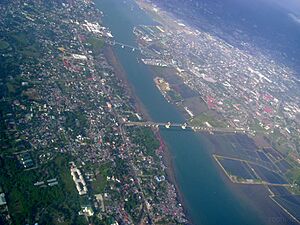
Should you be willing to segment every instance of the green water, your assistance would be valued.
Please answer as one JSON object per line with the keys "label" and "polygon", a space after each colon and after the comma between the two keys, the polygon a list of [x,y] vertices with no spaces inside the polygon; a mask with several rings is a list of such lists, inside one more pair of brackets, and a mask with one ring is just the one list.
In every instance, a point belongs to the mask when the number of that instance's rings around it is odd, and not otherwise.
{"label": "green water", "polygon": [[[215,165],[209,153],[209,143],[205,140],[192,132],[185,132],[177,130],[166,130],[161,130],[162,136],[170,148],[171,154],[174,159],[174,166],[176,177],[180,190],[184,197],[188,212],[192,220],[193,224],[214,225],[257,225],[262,224],[253,210],[249,209],[225,184],[221,177],[219,170]],[[155,86],[153,80],[153,76],[147,67],[137,61],[138,53],[133,52],[116,46],[115,52],[125,71],[129,80],[138,96],[154,121],[165,121],[181,122],[184,120],[176,108],[165,100]],[[154,24],[154,22],[130,0],[125,1],[119,0],[96,0],[96,4],[104,14],[103,23],[110,28],[117,41],[131,45],[136,46],[135,38],[132,32],[134,26],[143,24],[144,25]]]}

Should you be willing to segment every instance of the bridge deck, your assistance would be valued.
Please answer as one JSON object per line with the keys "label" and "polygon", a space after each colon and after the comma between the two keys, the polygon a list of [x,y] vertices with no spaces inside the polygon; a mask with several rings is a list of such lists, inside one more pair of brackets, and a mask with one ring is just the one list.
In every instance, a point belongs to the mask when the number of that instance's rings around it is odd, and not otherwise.
{"label": "bridge deck", "polygon": [[136,51],[134,50],[140,51],[140,48],[133,46],[123,43],[115,41],[109,40],[105,40],[106,43],[113,46],[118,45],[122,47],[123,48],[128,48],[134,51]]}
{"label": "bridge deck", "polygon": [[232,133],[246,133],[246,130],[242,129],[226,128],[215,127],[199,126],[193,126],[186,124],[174,123],[166,122],[168,123],[158,122],[126,122],[125,125],[128,126],[133,126],[152,127],[157,127],[176,128],[182,128],[183,130],[188,128],[199,132],[213,132]]}

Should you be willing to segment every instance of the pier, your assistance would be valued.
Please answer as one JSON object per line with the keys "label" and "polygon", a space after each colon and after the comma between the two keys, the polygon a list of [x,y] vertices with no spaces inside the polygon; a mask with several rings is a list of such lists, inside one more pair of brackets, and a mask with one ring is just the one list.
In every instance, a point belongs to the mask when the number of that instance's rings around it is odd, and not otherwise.
{"label": "pier", "polygon": [[196,132],[207,132],[212,133],[216,132],[223,133],[247,133],[247,130],[240,128],[225,128],[217,127],[197,126],[193,126],[189,125],[186,123],[177,123],[165,122],[167,123],[161,122],[127,122],[123,124],[126,126],[132,126],[149,127],[153,127],[158,128],[163,127],[167,129],[174,128],[179,128],[183,130],[188,130],[186,129],[192,130]]}

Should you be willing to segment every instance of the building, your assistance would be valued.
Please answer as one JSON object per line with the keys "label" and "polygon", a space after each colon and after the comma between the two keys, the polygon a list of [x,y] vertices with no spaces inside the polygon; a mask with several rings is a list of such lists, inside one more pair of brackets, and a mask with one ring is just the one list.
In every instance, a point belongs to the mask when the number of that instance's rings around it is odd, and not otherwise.
{"label": "building", "polygon": [[8,204],[7,203],[5,197],[5,195],[6,194],[2,193],[0,195],[0,206]]}

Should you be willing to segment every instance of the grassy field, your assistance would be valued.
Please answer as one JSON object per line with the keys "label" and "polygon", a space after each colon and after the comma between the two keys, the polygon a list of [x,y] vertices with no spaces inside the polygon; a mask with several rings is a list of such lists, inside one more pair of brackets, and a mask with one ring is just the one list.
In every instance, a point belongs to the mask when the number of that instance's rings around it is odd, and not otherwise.
{"label": "grassy field", "polygon": [[212,115],[211,115],[207,113],[204,113],[200,114],[191,119],[189,122],[192,126],[205,126],[206,121],[207,122],[214,127],[226,127],[226,124],[222,121],[218,119]]}
{"label": "grassy field", "polygon": [[107,184],[107,176],[110,176],[111,170],[110,172],[110,168],[111,168],[109,163],[105,163],[107,164],[102,164],[96,172],[96,181],[95,179],[92,183],[92,188],[95,194],[99,194],[103,193]]}
{"label": "grassy field", "polygon": [[9,43],[3,40],[0,40],[0,50],[7,50],[5,49],[9,48],[10,44],[9,46]]}
{"label": "grassy field", "polygon": [[11,36],[15,42],[15,44],[19,46],[24,46],[22,47],[30,45],[29,41],[26,34],[24,33],[15,33],[11,35]]}
{"label": "grassy field", "polygon": [[20,54],[21,52],[23,56],[28,57],[36,58],[40,56],[39,55],[38,47],[34,45],[30,45],[32,46],[29,46],[20,51]]}
{"label": "grassy field", "polygon": [[104,40],[100,38],[94,37],[90,37],[87,39],[87,43],[89,43],[92,47],[92,49],[95,54],[99,54],[102,49],[104,45]]}
{"label": "grassy field", "polygon": [[250,129],[255,131],[259,133],[265,133],[266,130],[259,124],[259,121],[255,119],[252,124],[251,123]]}

